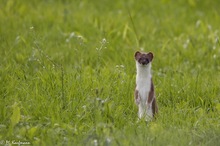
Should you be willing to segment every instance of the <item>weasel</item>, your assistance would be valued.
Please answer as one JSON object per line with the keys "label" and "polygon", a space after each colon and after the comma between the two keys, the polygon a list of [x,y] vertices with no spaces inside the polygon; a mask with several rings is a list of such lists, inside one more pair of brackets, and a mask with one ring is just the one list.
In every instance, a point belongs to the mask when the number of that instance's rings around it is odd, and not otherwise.
{"label": "weasel", "polygon": [[153,59],[153,53],[150,52],[148,53],[141,52],[137,51],[134,56],[136,61],[136,68],[137,72],[136,77],[135,99],[135,101],[138,107],[138,116],[141,120],[141,118],[145,118],[148,121],[155,117],[155,114],[158,113],[158,109],[156,101],[156,99],[154,91],[154,87],[152,79],[151,70],[151,63]]}

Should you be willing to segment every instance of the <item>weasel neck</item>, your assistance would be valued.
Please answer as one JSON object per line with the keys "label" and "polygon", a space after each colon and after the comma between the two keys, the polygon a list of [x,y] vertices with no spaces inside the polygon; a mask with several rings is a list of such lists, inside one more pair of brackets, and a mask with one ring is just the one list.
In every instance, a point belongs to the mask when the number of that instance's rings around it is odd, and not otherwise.
{"label": "weasel neck", "polygon": [[147,65],[142,65],[137,62],[136,63],[137,74],[136,79],[140,78],[144,79],[143,78],[147,79],[151,79],[151,63],[150,63]]}

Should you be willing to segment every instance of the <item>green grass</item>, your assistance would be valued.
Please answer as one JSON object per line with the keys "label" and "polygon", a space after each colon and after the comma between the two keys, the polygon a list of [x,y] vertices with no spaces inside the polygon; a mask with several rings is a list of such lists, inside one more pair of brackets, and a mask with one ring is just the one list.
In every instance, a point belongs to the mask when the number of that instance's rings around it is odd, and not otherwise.
{"label": "green grass", "polygon": [[[122,145],[216,145],[220,144],[220,45],[219,38],[220,10],[218,1],[201,1],[193,0],[183,1],[179,0],[139,1],[130,0],[126,2],[118,1],[61,0],[53,1],[24,0],[20,1],[10,0],[0,0],[0,83],[0,145],[4,145],[6,141],[29,142],[33,145]],[[156,120],[149,123],[137,119],[137,107],[134,102],[133,92],[135,87],[135,64],[133,55],[136,50],[151,51],[155,54],[152,67],[153,71],[153,76],[159,108],[159,114]]]}

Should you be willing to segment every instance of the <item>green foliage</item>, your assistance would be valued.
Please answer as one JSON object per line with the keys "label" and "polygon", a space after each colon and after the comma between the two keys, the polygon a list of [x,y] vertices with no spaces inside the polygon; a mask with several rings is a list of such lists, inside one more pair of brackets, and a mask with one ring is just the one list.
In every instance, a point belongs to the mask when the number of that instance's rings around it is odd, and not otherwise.
{"label": "green foliage", "polygon": [[[18,141],[29,142],[33,145],[154,145],[219,145],[220,129],[220,90],[219,86],[220,78],[220,49],[219,36],[220,10],[218,1],[177,0],[139,1],[130,0],[126,2],[119,1],[59,0],[55,1],[49,0],[45,1],[29,0],[16,1],[12,0],[1,0],[0,10],[0,98],[0,145],[8,141]],[[150,123],[137,119],[137,108],[134,102],[133,92],[135,87],[135,65],[133,55],[136,50],[151,51],[155,54],[152,67],[153,78],[159,107],[159,116]]]}
{"label": "green foliage", "polygon": [[20,118],[20,109],[17,104],[18,103],[14,103],[13,107],[12,105],[12,110],[13,110],[11,118],[10,117],[11,122],[11,126],[13,129],[15,125],[19,122]]}

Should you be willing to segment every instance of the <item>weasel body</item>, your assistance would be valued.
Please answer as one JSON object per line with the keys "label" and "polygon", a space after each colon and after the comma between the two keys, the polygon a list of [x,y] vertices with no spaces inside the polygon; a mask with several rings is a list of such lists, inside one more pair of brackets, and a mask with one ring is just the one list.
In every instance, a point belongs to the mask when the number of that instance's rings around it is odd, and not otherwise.
{"label": "weasel body", "polygon": [[150,53],[142,53],[138,51],[135,53],[136,67],[137,71],[136,78],[135,98],[135,101],[138,106],[138,117],[141,118],[146,118],[146,120],[149,120],[153,118],[158,111],[156,100],[154,93],[154,87],[152,79],[151,70],[151,64],[153,57],[153,53],[149,52]]}

